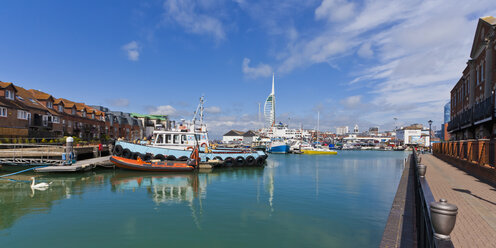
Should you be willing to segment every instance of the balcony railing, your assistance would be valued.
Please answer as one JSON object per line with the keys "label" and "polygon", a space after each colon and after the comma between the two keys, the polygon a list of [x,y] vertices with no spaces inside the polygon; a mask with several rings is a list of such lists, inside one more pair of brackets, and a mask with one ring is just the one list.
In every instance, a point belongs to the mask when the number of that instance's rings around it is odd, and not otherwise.
{"label": "balcony railing", "polygon": [[447,129],[449,132],[454,131],[467,125],[472,125],[476,122],[491,118],[495,115],[495,105],[494,103],[495,99],[494,94],[489,97],[478,103],[477,103],[472,107],[468,109],[453,117],[449,123]]}

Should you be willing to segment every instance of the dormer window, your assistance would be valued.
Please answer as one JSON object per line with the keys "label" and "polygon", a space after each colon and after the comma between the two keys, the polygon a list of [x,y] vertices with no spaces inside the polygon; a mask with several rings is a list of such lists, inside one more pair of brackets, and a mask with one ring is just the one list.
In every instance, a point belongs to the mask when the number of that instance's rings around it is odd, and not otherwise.
{"label": "dormer window", "polygon": [[49,101],[48,103],[47,101],[47,107],[49,108],[53,108],[53,103]]}
{"label": "dormer window", "polygon": [[5,96],[7,99],[14,100],[14,93],[10,90],[6,90],[5,92]]}
{"label": "dormer window", "polygon": [[86,117],[86,111],[84,109],[82,112],[82,117]]}
{"label": "dormer window", "polygon": [[72,111],[72,115],[75,115],[76,113],[76,109],[73,108]]}
{"label": "dormer window", "polygon": [[92,119],[96,118],[95,117],[94,113],[92,113]]}
{"label": "dormer window", "polygon": [[58,110],[59,112],[63,112],[63,106],[62,105],[58,105]]}

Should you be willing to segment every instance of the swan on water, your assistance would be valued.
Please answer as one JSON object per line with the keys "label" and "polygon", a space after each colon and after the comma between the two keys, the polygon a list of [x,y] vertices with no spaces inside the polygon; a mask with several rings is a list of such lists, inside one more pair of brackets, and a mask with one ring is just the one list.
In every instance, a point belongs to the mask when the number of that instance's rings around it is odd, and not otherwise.
{"label": "swan on water", "polygon": [[30,178],[32,179],[31,188],[34,189],[45,190],[49,187],[52,182],[48,183],[44,183],[44,182],[36,184],[35,183],[35,178],[33,177]]}

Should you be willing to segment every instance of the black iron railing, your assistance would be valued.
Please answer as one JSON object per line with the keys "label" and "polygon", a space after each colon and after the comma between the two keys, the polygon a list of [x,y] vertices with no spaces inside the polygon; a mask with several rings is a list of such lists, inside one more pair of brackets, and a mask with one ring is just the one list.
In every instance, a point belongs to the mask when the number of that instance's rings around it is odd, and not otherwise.
{"label": "black iron railing", "polygon": [[453,117],[448,124],[447,130],[450,132],[458,129],[464,126],[468,125],[472,125],[476,122],[486,119],[491,118],[495,115],[495,98],[493,93],[491,96],[476,104],[472,107],[463,111],[459,114]]}
{"label": "black iron railing", "polygon": [[417,166],[419,162],[418,158],[418,154],[414,150],[412,157],[412,162],[414,167],[415,198],[416,217],[417,233],[417,243],[418,247],[441,248],[452,248],[454,247],[451,240],[442,240],[434,238],[434,230],[430,213],[430,208],[429,204],[435,201],[434,197],[426,180],[423,176],[422,179],[419,175]]}

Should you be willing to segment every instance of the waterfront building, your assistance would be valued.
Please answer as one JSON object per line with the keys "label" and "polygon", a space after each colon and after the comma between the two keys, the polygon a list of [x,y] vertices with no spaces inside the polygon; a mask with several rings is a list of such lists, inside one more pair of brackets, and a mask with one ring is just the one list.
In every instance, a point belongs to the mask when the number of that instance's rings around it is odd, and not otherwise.
{"label": "waterfront building", "polygon": [[368,131],[369,135],[373,135],[377,136],[379,133],[379,128],[377,127],[370,127]]}
{"label": "waterfront building", "polygon": [[493,137],[496,132],[496,123],[494,119],[494,92],[496,88],[494,79],[496,78],[496,64],[494,60],[496,51],[496,18],[489,16],[480,18],[476,29],[469,60],[465,68],[461,77],[451,91],[450,121],[446,130],[451,134],[451,140],[473,139],[488,138]]}
{"label": "waterfront building", "polygon": [[131,117],[135,118],[140,122],[144,129],[144,137],[149,137],[153,135],[153,131],[157,129],[169,129],[171,125],[168,125],[168,119],[167,115],[148,115],[135,113],[131,113]]}
{"label": "waterfront building", "polygon": [[414,124],[407,127],[403,127],[400,129],[396,130],[396,138],[405,145],[408,146],[423,146],[428,147],[430,144],[429,130],[428,129],[424,129],[422,125],[420,124]]}
{"label": "waterfront building", "polygon": [[230,131],[223,135],[223,140],[222,138],[223,143],[241,142],[243,141],[243,136],[244,132],[236,130],[230,130]]}
{"label": "waterfront building", "polygon": [[78,103],[62,98],[57,98],[47,93],[33,89],[27,90],[22,87],[6,82],[0,82],[0,137],[5,138],[25,138],[24,142],[28,139],[37,138],[54,139],[66,136],[75,136],[84,140],[93,140],[122,137],[129,140],[142,138],[143,133],[142,126],[137,119],[130,117],[130,114],[120,113],[118,118],[113,118],[116,116],[107,116],[106,113],[110,113],[107,108],[98,106],[97,108],[89,106],[83,103]]}
{"label": "waterfront building", "polygon": [[348,133],[349,133],[349,128],[348,126],[345,126],[341,127],[337,127],[336,130],[336,134],[339,135],[344,135]]}
{"label": "waterfront building", "polygon": [[353,133],[357,134],[358,132],[359,134],[359,129],[358,124],[356,124],[353,130]]}

